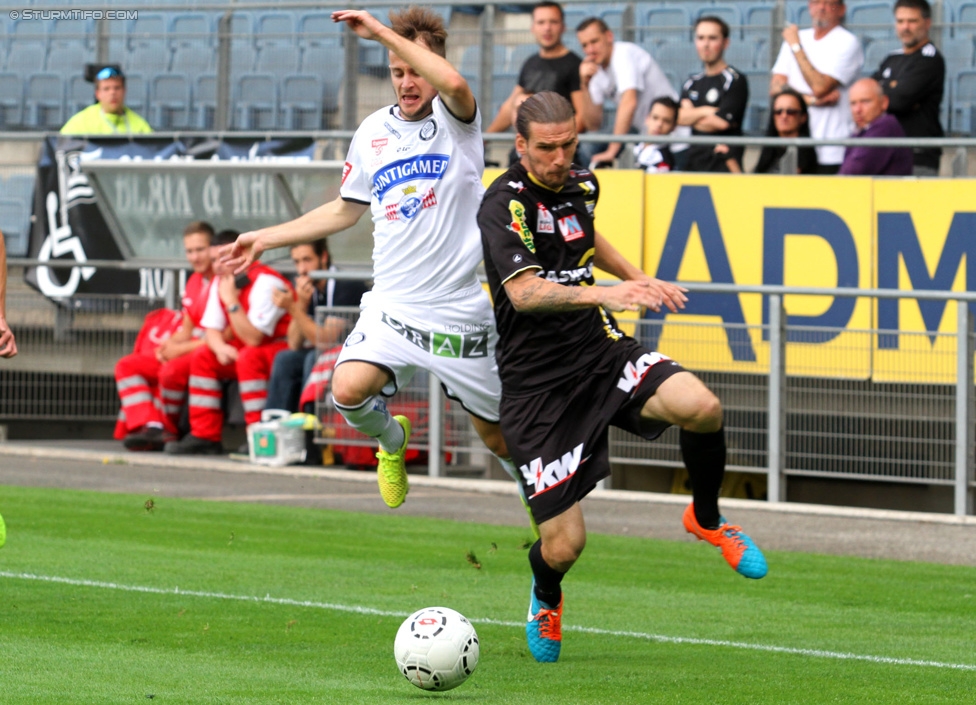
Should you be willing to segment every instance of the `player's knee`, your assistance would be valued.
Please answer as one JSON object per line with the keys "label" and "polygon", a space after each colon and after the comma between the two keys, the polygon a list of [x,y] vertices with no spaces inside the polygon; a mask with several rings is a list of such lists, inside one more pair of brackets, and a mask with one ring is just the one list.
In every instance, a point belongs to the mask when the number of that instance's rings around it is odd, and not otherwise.
{"label": "player's knee", "polygon": [[339,406],[348,408],[357,407],[363,404],[370,395],[359,385],[345,375],[339,375],[337,369],[332,380],[332,394],[335,404]]}
{"label": "player's knee", "polygon": [[543,554],[547,563],[555,569],[565,572],[577,561],[585,547],[585,535],[574,535],[562,535],[543,544]]}
{"label": "player's knee", "polygon": [[706,388],[699,393],[695,401],[692,414],[682,427],[686,430],[698,433],[709,433],[717,431],[722,427],[723,419],[723,412],[721,403],[715,394]]}

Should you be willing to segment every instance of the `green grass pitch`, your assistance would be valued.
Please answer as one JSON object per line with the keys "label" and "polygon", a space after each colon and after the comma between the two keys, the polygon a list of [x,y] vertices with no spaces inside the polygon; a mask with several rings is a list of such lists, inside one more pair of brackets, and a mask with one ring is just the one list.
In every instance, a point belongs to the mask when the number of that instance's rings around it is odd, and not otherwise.
{"label": "green grass pitch", "polygon": [[[972,703],[976,684],[976,574],[975,568],[772,552],[768,577],[753,582],[735,575],[713,549],[704,545],[591,534],[585,553],[563,585],[566,594],[562,659],[556,664],[537,665],[528,653],[523,630],[530,580],[526,554],[527,528],[464,524],[389,514],[371,515],[285,507],[154,498],[150,510],[147,497],[0,486],[0,509],[8,528],[7,545],[0,550],[0,704],[43,703],[416,703],[440,700],[474,703]],[[437,605],[455,608],[474,621],[481,641],[481,659],[475,674],[458,689],[442,694],[418,691],[398,673],[392,655],[393,638],[402,619],[417,608]]]}

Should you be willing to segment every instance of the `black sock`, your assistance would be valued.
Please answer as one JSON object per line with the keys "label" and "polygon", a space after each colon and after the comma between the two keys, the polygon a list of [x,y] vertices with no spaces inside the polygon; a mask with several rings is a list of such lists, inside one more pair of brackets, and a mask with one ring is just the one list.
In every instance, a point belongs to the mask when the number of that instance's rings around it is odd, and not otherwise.
{"label": "black sock", "polygon": [[684,430],[680,430],[680,445],[684,462],[687,468],[692,487],[694,509],[696,518],[701,526],[706,529],[715,529],[719,527],[720,515],[718,507],[718,498],[724,476],[726,457],[724,428],[712,433],[697,433]]}
{"label": "black sock", "polygon": [[529,551],[529,560],[535,580],[535,594],[538,599],[550,608],[554,608],[559,605],[561,598],[561,589],[560,584],[565,574],[549,566],[545,561],[542,555],[542,544],[541,539],[535,542]]}

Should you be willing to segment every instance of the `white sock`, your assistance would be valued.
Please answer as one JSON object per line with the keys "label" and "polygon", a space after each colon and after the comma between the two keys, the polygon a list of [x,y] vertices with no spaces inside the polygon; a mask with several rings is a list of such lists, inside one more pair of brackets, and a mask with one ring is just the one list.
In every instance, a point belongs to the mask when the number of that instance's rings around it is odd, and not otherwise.
{"label": "white sock", "polygon": [[393,453],[399,450],[404,441],[405,436],[403,427],[390,414],[384,402],[375,395],[366,399],[363,404],[356,407],[346,407],[334,402],[335,407],[346,420],[350,427],[378,440],[381,448],[388,453]]}

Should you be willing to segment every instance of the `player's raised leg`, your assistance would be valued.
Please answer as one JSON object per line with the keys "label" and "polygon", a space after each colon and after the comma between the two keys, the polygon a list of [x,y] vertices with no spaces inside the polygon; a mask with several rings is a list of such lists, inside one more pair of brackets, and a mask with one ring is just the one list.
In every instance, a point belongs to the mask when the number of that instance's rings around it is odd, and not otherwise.
{"label": "player's raised leg", "polygon": [[756,579],[764,577],[767,572],[767,564],[761,551],[739,526],[729,524],[721,514],[717,503],[725,471],[726,455],[722,409],[718,399],[693,373],[682,371],[664,380],[642,409],[642,417],[657,420],[663,420],[680,427],[680,443],[682,454],[692,484],[693,502],[684,512],[683,523],[688,532],[718,548],[731,567],[745,577]]}
{"label": "player's raised leg", "polygon": [[371,363],[352,360],[337,365],[333,375],[332,384],[334,405],[351,427],[379,441],[378,462],[378,483],[381,495],[385,503],[392,508],[401,506],[409,490],[405,462],[405,453],[411,430],[410,420],[402,416],[392,416],[380,395],[381,390],[391,381],[389,374]]}

